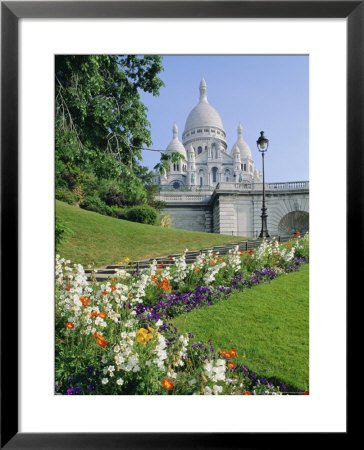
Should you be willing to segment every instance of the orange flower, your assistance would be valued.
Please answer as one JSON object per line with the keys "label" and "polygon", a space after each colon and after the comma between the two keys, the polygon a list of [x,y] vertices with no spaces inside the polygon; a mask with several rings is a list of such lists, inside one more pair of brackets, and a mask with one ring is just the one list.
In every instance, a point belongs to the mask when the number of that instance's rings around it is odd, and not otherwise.
{"label": "orange flower", "polygon": [[65,289],[68,291],[72,288],[71,287],[70,285],[66,285]]}
{"label": "orange flower", "polygon": [[79,297],[79,298],[81,302],[84,307],[88,306],[92,301],[92,300],[82,296]]}
{"label": "orange flower", "polygon": [[173,260],[173,257],[169,256],[168,258],[169,260]]}
{"label": "orange flower", "polygon": [[199,271],[200,273],[200,269],[199,269],[195,267],[192,269],[198,273]]}
{"label": "orange flower", "polygon": [[245,262],[249,263],[251,261],[248,259],[246,259]]}
{"label": "orange flower", "polygon": [[95,311],[93,311],[90,315],[90,317],[97,317],[98,315],[99,314]]}
{"label": "orange flower", "polygon": [[237,365],[233,362],[229,361],[228,363],[228,367],[231,368],[235,368],[236,366]]}
{"label": "orange flower", "polygon": [[112,292],[113,291],[115,291],[117,289],[115,285],[111,285]]}
{"label": "orange flower", "polygon": [[244,395],[253,395],[249,392],[248,391],[244,392],[243,396]]}
{"label": "orange flower", "polygon": [[157,281],[157,277],[155,275],[151,275],[151,277],[152,281],[156,283]]}
{"label": "orange flower", "polygon": [[162,385],[165,389],[170,390],[174,388],[174,385],[169,379],[165,378],[167,379],[163,379],[161,382]]}
{"label": "orange flower", "polygon": [[230,359],[232,356],[233,355],[229,352],[224,351],[220,351],[220,355],[224,356],[225,358]]}
{"label": "orange flower", "polygon": [[168,279],[163,277],[162,279],[162,283],[159,283],[157,286],[158,290],[160,288],[164,290],[165,291],[171,292],[171,288],[170,288]]}
{"label": "orange flower", "polygon": [[75,328],[74,327],[74,324],[72,322],[68,322],[65,324],[66,328],[71,329]]}
{"label": "orange flower", "polygon": [[107,313],[103,312],[100,312],[99,315],[100,318],[105,319],[107,317]]}
{"label": "orange flower", "polygon": [[111,281],[112,282],[116,282],[116,278],[111,278],[110,282]]}
{"label": "orange flower", "polygon": [[134,294],[130,293],[127,295],[131,298],[134,296],[132,295]]}
{"label": "orange flower", "polygon": [[107,341],[106,340],[103,336],[99,334],[95,331],[94,334],[95,339],[97,340],[97,344],[101,347],[105,347],[107,345]]}
{"label": "orange flower", "polygon": [[232,348],[230,351],[230,354],[234,357],[238,355],[236,354],[238,354],[236,349]]}
{"label": "orange flower", "polygon": [[107,291],[102,291],[103,296],[104,295],[107,295],[111,292]]}
{"label": "orange flower", "polygon": [[164,262],[162,262],[156,267],[160,269],[164,268]]}

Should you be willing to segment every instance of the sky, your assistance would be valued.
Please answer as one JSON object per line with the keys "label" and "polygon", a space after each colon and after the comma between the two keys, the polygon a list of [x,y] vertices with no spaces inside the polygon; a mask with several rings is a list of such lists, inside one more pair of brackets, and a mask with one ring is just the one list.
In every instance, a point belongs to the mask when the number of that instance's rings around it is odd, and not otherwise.
{"label": "sky", "polygon": [[[159,75],[165,84],[157,98],[143,92],[141,96],[143,103],[147,106],[153,145],[149,147],[153,149],[165,150],[172,138],[172,128],[175,121],[179,129],[178,137],[181,142],[187,115],[199,103],[199,86],[202,76],[206,81],[208,102],[216,109],[220,116],[227,136],[228,153],[237,139],[237,128],[240,122],[243,128],[243,137],[250,147],[256,168],[262,170],[262,158],[255,145],[261,130],[269,140],[269,147],[265,157],[265,180],[269,182],[298,181],[305,181],[309,179],[309,84],[309,61],[307,55],[164,55],[162,63],[165,70]],[[143,164],[151,169],[159,162],[159,152],[143,151]]]}

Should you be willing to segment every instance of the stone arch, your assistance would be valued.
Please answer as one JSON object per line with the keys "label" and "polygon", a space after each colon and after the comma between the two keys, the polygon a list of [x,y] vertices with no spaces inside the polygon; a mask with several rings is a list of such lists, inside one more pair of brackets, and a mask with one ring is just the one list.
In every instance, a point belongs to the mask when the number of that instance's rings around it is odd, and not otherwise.
{"label": "stone arch", "polygon": [[207,184],[206,181],[206,175],[204,170],[200,168],[198,172],[197,184],[200,186]]}
{"label": "stone arch", "polygon": [[305,211],[295,210],[297,211],[292,211],[283,216],[279,222],[278,227],[278,234],[282,236],[288,236],[293,234],[298,231],[302,235],[309,231],[309,213]]}

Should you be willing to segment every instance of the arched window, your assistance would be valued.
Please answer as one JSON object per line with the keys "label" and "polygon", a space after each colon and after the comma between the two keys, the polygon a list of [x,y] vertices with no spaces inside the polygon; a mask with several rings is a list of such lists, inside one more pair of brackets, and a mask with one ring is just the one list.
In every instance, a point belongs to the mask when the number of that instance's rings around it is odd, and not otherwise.
{"label": "arched window", "polygon": [[217,181],[217,174],[218,170],[215,166],[213,169],[212,167],[212,180],[215,184]]}
{"label": "arched window", "polygon": [[230,178],[230,173],[229,169],[226,169],[225,172],[225,181],[228,182],[229,182]]}
{"label": "arched window", "polygon": [[202,148],[200,145],[198,148],[198,154],[201,154],[202,152]]}
{"label": "arched window", "polygon": [[204,182],[203,183],[204,179],[204,175],[203,170],[200,169],[199,172],[199,182],[200,186],[203,186]]}
{"label": "arched window", "polygon": [[179,164],[173,164],[174,171],[179,171]]}

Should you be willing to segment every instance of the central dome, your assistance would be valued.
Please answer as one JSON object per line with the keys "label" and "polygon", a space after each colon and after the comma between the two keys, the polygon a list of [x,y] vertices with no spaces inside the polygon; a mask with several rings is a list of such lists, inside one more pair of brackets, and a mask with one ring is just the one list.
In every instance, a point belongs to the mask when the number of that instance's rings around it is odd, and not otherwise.
{"label": "central dome", "polygon": [[207,100],[207,88],[206,83],[203,78],[200,84],[200,100],[198,104],[190,113],[187,118],[185,126],[184,133],[192,129],[197,128],[208,126],[209,127],[215,127],[221,130],[224,130],[222,122],[220,117],[218,113],[215,108],[210,105]]}

